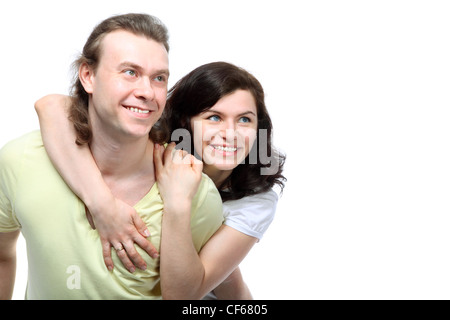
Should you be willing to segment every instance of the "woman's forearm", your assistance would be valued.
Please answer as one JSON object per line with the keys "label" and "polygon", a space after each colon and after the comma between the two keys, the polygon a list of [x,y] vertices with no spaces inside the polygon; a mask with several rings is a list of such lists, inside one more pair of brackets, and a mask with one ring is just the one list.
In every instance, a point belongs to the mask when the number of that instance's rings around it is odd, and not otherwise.
{"label": "woman's forearm", "polygon": [[244,281],[241,273],[239,268],[236,268],[228,278],[224,281],[217,287],[214,289],[214,293],[219,300],[252,300],[253,298],[251,293],[248,287]]}
{"label": "woman's forearm", "polygon": [[[208,241],[198,254],[194,248],[191,233],[189,216],[189,206],[185,211],[179,210],[171,210],[165,207],[163,217],[161,247],[161,288],[164,299],[200,299],[218,286],[234,271],[258,239],[243,234],[224,224]],[[251,299],[250,293],[242,281],[220,288],[218,293],[221,297],[234,295],[234,299]],[[238,283],[239,287],[233,286]]]}
{"label": "woman's forearm", "polygon": [[186,204],[183,209],[172,209],[165,205],[162,224],[160,271],[161,281],[161,287],[163,299],[200,299],[204,296],[199,291],[202,286],[205,272],[203,265],[193,244],[190,225],[190,204]]}
{"label": "woman's forearm", "polygon": [[163,299],[202,299],[201,290],[205,273],[203,264],[194,245],[191,228],[191,212],[192,202],[202,178],[202,163],[197,163],[192,155],[187,155],[185,151],[176,150],[174,142],[165,149],[155,144],[154,159],[156,176],[161,197],[164,202],[163,216],[162,221],[160,266],[161,288]]}
{"label": "woman's forearm", "polygon": [[[38,114],[43,142],[50,159],[55,167],[75,194],[81,198],[86,205],[90,208],[97,203],[104,203],[113,199],[112,194],[103,179],[93,158],[88,145],[79,146],[75,144],[76,134],[75,130],[69,119],[69,111],[70,97],[59,95],[52,95],[43,98],[36,102],[35,107]],[[102,198],[106,202],[97,201]],[[92,190],[96,191],[94,196]]]}
{"label": "woman's forearm", "polygon": [[[164,299],[200,299],[217,286],[233,272],[257,240],[223,224],[217,231],[216,224],[210,225],[216,231],[198,253],[194,245],[191,227],[191,214],[192,202],[199,185],[202,176],[201,171],[202,165],[196,164],[192,155],[186,155],[181,151],[174,151],[175,144],[171,144],[164,150],[156,145],[154,155],[155,168],[159,191],[164,203],[164,212],[162,220],[160,274],[162,295]],[[209,214],[209,200],[204,200],[202,214]],[[212,205],[219,199],[212,197]],[[187,157],[191,157],[190,162],[185,161]],[[218,208],[213,205],[211,209]],[[196,216],[197,212],[192,214]]]}

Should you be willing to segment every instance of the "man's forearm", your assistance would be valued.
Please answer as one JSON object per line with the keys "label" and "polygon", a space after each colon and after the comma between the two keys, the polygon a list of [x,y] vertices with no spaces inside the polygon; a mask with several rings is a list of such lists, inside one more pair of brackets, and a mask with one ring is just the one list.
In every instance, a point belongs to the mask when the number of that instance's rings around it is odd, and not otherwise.
{"label": "man's forearm", "polygon": [[12,298],[15,280],[16,266],[16,256],[4,260],[0,260],[0,300],[8,300]]}
{"label": "man's forearm", "polygon": [[4,300],[11,299],[12,297],[15,279],[16,269],[16,244],[20,231],[17,230],[12,232],[4,233],[0,233],[0,300]]}

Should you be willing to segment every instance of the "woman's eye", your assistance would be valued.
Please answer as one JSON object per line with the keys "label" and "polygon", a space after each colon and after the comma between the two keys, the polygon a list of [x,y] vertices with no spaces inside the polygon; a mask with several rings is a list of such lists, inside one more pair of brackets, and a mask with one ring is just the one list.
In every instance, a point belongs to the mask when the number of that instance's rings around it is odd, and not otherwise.
{"label": "woman's eye", "polygon": [[246,117],[242,117],[238,120],[240,121],[238,122],[247,123],[251,122],[250,118]]}
{"label": "woman's eye", "polygon": [[208,116],[208,120],[215,121],[220,121],[220,117],[216,115],[214,115],[209,117]]}

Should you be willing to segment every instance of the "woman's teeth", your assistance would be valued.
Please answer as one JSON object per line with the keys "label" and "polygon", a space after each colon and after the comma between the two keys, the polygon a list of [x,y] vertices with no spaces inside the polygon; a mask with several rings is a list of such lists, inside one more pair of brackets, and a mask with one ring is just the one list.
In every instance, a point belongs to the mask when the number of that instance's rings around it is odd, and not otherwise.
{"label": "woman's teeth", "polygon": [[238,149],[235,147],[229,147],[217,146],[213,146],[215,150],[216,149],[221,151],[230,152],[234,152]]}

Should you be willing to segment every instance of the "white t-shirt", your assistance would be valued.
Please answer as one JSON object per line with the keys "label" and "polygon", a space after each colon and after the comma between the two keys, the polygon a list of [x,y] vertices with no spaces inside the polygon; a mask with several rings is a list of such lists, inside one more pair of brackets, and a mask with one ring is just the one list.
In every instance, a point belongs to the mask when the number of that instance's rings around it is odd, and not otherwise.
{"label": "white t-shirt", "polygon": [[230,200],[223,203],[224,224],[247,235],[254,237],[260,240],[273,220],[275,213],[278,200],[278,196],[276,192],[270,189],[269,191],[262,193],[245,197],[238,200]]}

